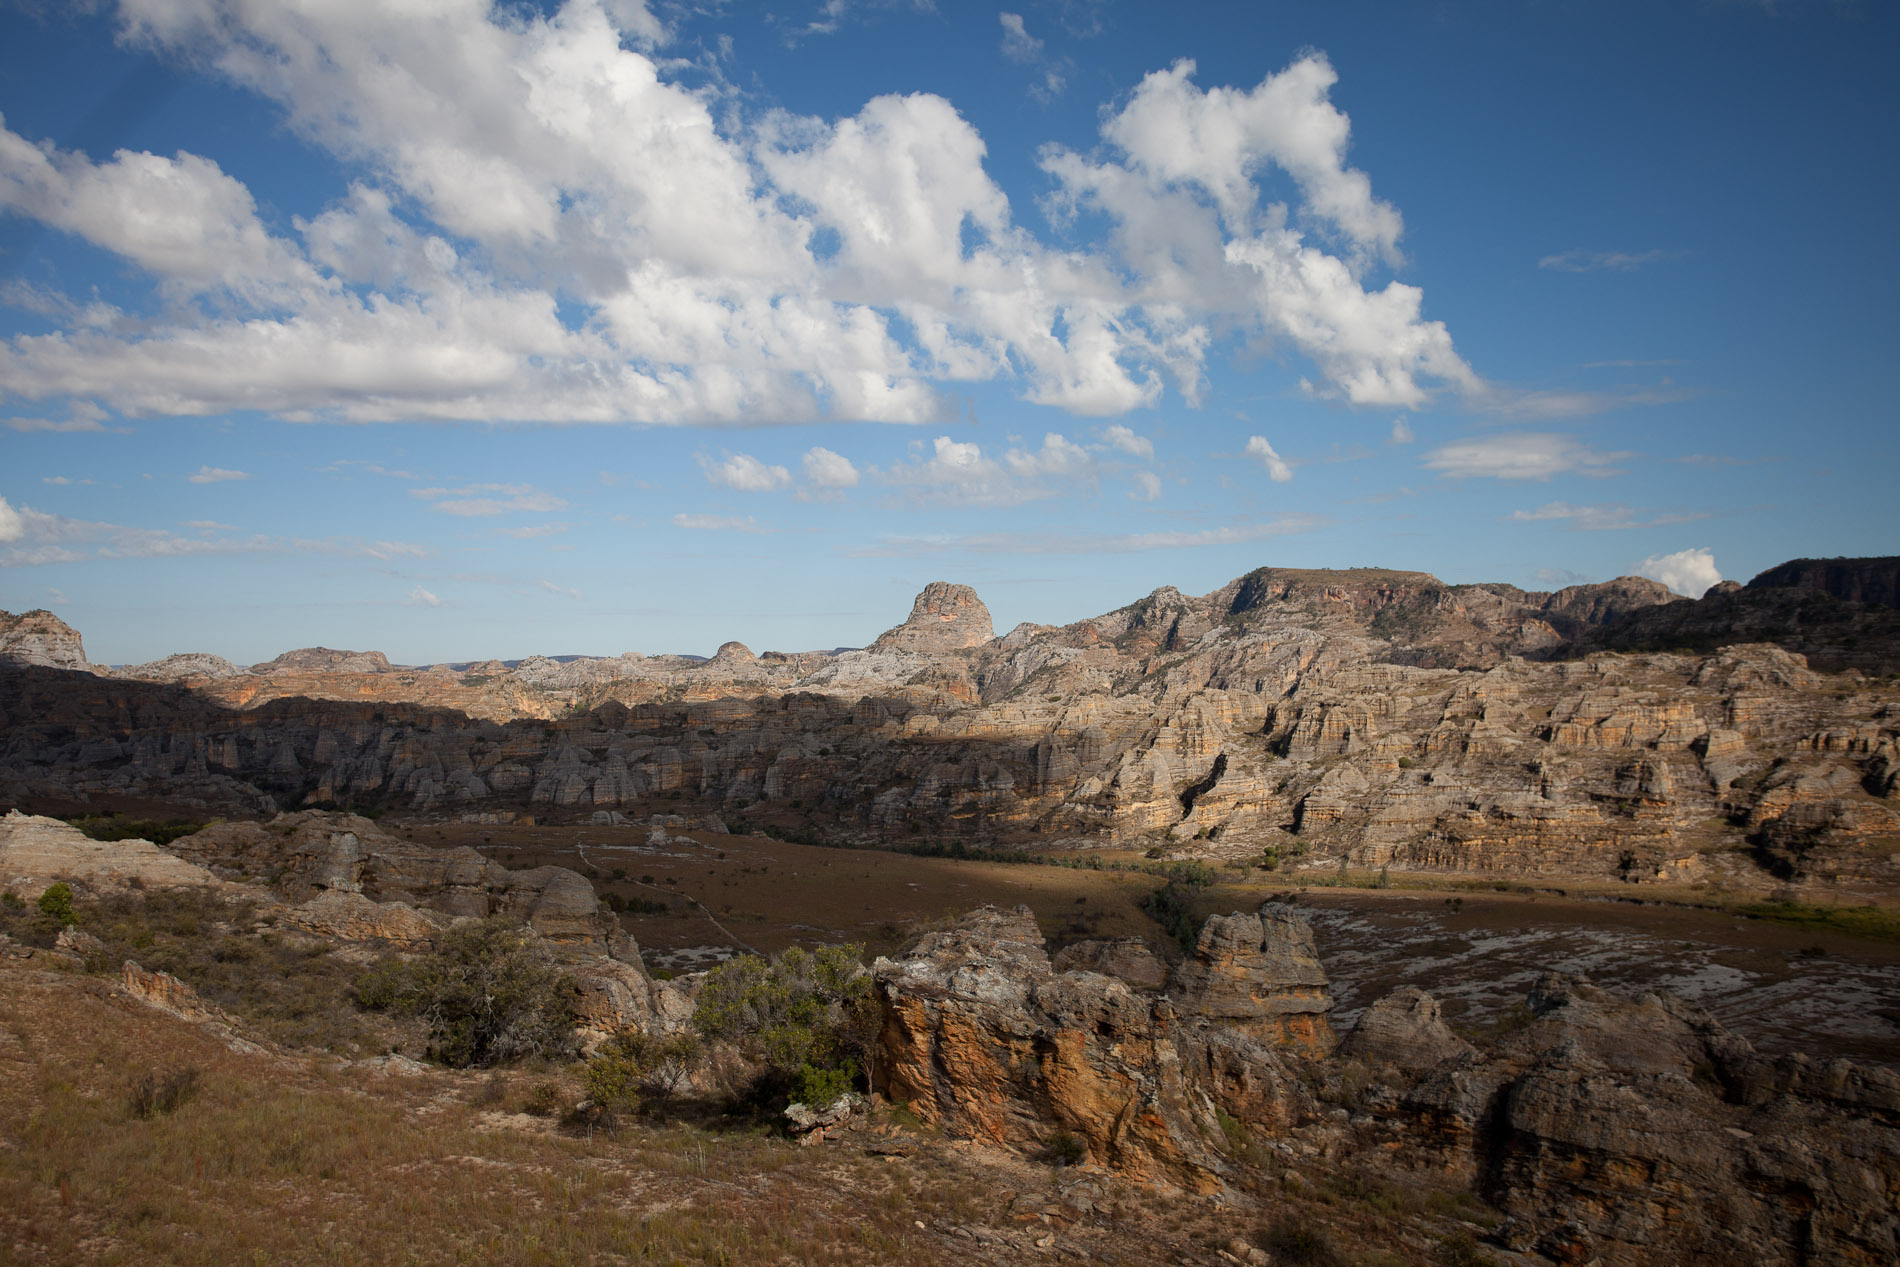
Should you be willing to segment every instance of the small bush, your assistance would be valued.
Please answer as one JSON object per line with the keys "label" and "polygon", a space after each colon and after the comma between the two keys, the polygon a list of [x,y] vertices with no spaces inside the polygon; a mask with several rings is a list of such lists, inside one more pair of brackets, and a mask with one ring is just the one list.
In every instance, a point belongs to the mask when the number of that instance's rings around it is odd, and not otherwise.
{"label": "small bush", "polygon": [[1496,1267],[1497,1261],[1492,1255],[1484,1251],[1469,1231],[1459,1230],[1439,1241],[1433,1251],[1431,1261],[1436,1267]]}
{"label": "small bush", "polygon": [[457,925],[444,934],[439,951],[410,961],[387,960],[358,981],[357,994],[362,1007],[418,1016],[430,1029],[430,1057],[448,1066],[485,1068],[526,1059],[564,1057],[574,1051],[573,1003],[578,987],[554,962],[536,934],[503,915]]}
{"label": "small bush", "polygon": [[74,894],[69,884],[63,881],[50,885],[38,899],[38,908],[40,912],[66,926],[76,925],[77,917],[74,907]]}
{"label": "small bush", "polygon": [[1046,1152],[1050,1161],[1058,1166],[1073,1166],[1083,1161],[1087,1155],[1087,1144],[1083,1138],[1065,1130],[1058,1130],[1049,1137],[1046,1146]]}
{"label": "small bush", "polygon": [[582,1078],[588,1099],[611,1113],[634,1113],[650,1099],[668,1099],[683,1087],[700,1046],[696,1035],[688,1032],[664,1036],[632,1028],[621,1031],[606,1042],[588,1062]]}
{"label": "small bush", "polygon": [[1303,1218],[1284,1216],[1269,1226],[1260,1236],[1260,1244],[1274,1255],[1276,1263],[1284,1263],[1292,1267],[1344,1267],[1345,1260],[1324,1229]]}
{"label": "small bush", "polygon": [[155,1071],[147,1072],[133,1083],[128,1096],[128,1107],[132,1117],[142,1120],[167,1115],[182,1107],[195,1096],[201,1075],[196,1067],[185,1067],[161,1074]]}
{"label": "small bush", "polygon": [[17,914],[26,911],[26,902],[12,891],[0,893],[0,903],[8,912]]}
{"label": "small bush", "polygon": [[540,1117],[553,1117],[561,1111],[564,1097],[558,1084],[552,1081],[541,1081],[531,1088],[524,1103],[523,1111],[530,1115]]}

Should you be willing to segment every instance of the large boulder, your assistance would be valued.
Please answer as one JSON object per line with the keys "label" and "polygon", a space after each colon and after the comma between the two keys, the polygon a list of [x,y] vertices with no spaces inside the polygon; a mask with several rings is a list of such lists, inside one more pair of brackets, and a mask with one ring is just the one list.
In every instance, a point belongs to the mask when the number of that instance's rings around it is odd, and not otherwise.
{"label": "large boulder", "polygon": [[1432,995],[1416,987],[1405,986],[1371,1004],[1339,1048],[1343,1057],[1362,1060],[1378,1068],[1389,1068],[1405,1074],[1420,1074],[1448,1061],[1460,1061],[1477,1054],[1472,1045],[1454,1034],[1443,1018],[1440,1005]]}

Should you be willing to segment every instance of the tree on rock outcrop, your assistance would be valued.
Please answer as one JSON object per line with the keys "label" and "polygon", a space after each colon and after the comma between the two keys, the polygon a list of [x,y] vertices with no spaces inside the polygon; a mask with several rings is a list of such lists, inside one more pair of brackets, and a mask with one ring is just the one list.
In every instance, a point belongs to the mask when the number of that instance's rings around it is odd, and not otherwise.
{"label": "tree on rock outcrop", "polygon": [[556,963],[538,935],[505,915],[457,924],[443,935],[439,950],[407,962],[389,959],[358,983],[358,998],[365,1008],[418,1016],[430,1032],[430,1057],[451,1067],[487,1067],[533,1058],[571,1056],[576,1046],[573,1006],[579,987]]}

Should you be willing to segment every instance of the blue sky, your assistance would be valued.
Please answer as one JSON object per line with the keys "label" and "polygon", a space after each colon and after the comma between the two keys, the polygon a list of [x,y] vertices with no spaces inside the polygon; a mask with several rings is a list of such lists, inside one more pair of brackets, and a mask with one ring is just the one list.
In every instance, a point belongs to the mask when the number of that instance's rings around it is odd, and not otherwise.
{"label": "blue sky", "polygon": [[1792,557],[1896,552],[1894,396],[1899,16],[1889,4],[1742,0],[961,6],[841,0],[760,7],[595,0],[495,6],[472,0],[126,0],[89,6],[14,0],[0,24],[0,608],[50,607],[84,631],[91,656],[115,664],[204,649],[249,662],[301,644],[377,648],[404,662],[531,654],[803,649],[868,642],[933,578],[975,584],[998,622],[1077,620],[1169,584],[1200,594],[1255,566],[1393,566],[1540,589],[1640,572],[1690,593]]}

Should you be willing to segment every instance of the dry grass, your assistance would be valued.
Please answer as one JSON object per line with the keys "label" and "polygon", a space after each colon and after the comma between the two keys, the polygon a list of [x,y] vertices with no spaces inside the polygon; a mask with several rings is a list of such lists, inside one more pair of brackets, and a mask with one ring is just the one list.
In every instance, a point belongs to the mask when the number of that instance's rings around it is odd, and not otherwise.
{"label": "dry grass", "polygon": [[[0,988],[0,1262],[233,1264],[938,1263],[950,1257],[914,1224],[951,1209],[956,1184],[926,1196],[918,1179],[862,1155],[814,1157],[781,1140],[684,1128],[577,1139],[546,1127],[494,1129],[484,1079],[450,1074],[374,1079],[358,1069],[283,1057],[237,1055],[189,1026],[116,997],[97,979],[8,968]],[[202,1069],[196,1096],[142,1118],[131,1104],[141,1086],[181,1067]]]}

